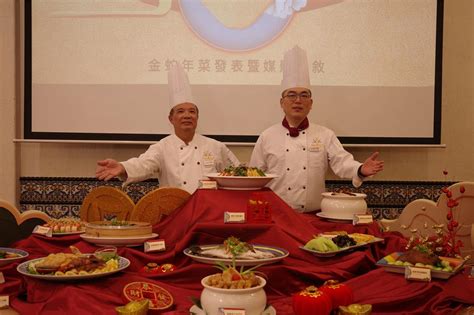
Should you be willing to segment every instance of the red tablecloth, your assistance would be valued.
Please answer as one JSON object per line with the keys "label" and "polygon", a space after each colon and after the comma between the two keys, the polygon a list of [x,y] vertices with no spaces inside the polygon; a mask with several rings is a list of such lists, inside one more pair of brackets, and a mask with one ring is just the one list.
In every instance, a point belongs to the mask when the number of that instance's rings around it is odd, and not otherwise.
{"label": "red tablecloth", "polygon": [[[131,266],[124,271],[108,277],[76,282],[51,282],[22,277],[14,270],[18,264],[0,267],[6,278],[6,283],[0,286],[0,295],[10,294],[12,307],[22,314],[114,314],[116,306],[124,304],[122,297],[122,289],[128,283],[136,281],[149,281],[157,284],[171,292],[175,299],[174,307],[164,314],[186,314],[192,304],[189,297],[199,297],[201,290],[200,279],[217,271],[213,266],[195,262],[183,254],[183,250],[193,244],[219,244],[229,236],[236,236],[247,242],[282,247],[289,251],[290,255],[281,262],[259,268],[268,278],[265,289],[270,303],[274,306],[278,314],[292,314],[291,295],[308,285],[321,285],[325,280],[334,279],[347,282],[354,289],[356,302],[373,304],[373,314],[419,314],[423,312],[435,314],[449,314],[462,307],[462,303],[474,303],[474,282],[461,273],[448,280],[435,280],[430,283],[407,282],[402,275],[388,273],[375,267],[376,261],[387,254],[403,249],[406,242],[398,233],[381,233],[376,224],[357,226],[342,222],[329,222],[321,220],[314,215],[298,214],[270,190],[262,191],[263,197],[271,203],[274,223],[270,224],[224,224],[224,211],[245,211],[251,191],[198,190],[184,206],[155,226],[153,230],[166,240],[167,251],[163,253],[143,253],[143,247],[119,248],[119,254],[131,260]],[[333,230],[345,230],[349,232],[368,233],[385,238],[385,242],[329,258],[319,258],[299,248],[316,233]],[[94,252],[98,247],[83,241],[78,235],[50,238],[34,235],[13,245],[30,253],[29,259],[46,256],[50,253],[67,251],[70,245],[76,246],[83,252]],[[140,268],[149,262],[172,263],[178,267],[175,272],[153,275],[139,273]]]}

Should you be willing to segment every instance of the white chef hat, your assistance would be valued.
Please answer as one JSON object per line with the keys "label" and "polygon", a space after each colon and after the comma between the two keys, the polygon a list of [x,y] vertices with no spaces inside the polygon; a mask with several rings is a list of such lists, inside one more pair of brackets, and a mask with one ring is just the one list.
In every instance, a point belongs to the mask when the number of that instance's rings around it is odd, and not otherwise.
{"label": "white chef hat", "polygon": [[190,85],[188,77],[186,73],[182,67],[177,63],[173,63],[170,67],[168,74],[168,84],[170,104],[170,109],[179,104],[186,103],[190,103],[195,104],[192,94]]}
{"label": "white chef hat", "polygon": [[290,88],[300,87],[310,89],[310,84],[308,63],[306,51],[299,47],[300,46],[296,46],[291,49],[285,53],[283,61],[283,76],[281,84],[282,92]]}

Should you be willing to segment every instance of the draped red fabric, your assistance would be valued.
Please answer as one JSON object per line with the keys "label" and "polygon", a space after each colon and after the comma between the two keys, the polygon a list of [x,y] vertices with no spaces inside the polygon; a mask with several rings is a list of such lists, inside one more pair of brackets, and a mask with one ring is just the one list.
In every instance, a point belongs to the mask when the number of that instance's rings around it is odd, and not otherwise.
{"label": "draped red fabric", "polygon": [[[287,249],[291,255],[280,262],[258,268],[268,277],[265,289],[269,302],[279,314],[292,314],[291,295],[309,285],[322,285],[324,281],[331,279],[343,281],[352,287],[356,303],[368,303],[373,305],[373,314],[454,314],[463,304],[474,303],[474,281],[468,279],[467,274],[459,274],[448,280],[434,280],[430,283],[408,282],[401,274],[392,274],[376,267],[375,263],[385,255],[404,248],[406,241],[399,233],[381,233],[376,223],[356,227],[349,223],[323,221],[314,215],[297,213],[270,190],[261,191],[261,195],[271,204],[274,221],[270,224],[224,224],[224,211],[244,212],[253,191],[198,190],[182,208],[177,210],[152,228],[166,241],[167,252],[157,253],[143,253],[143,247],[119,247],[118,254],[131,260],[131,266],[124,271],[107,277],[73,282],[53,282],[24,277],[16,272],[17,262],[0,268],[6,279],[6,283],[0,285],[0,295],[9,295],[12,307],[22,314],[115,314],[115,307],[126,303],[121,295],[125,284],[137,281],[148,281],[163,287],[174,296],[174,307],[162,314],[188,314],[192,303],[189,297],[199,297],[202,289],[200,282],[203,277],[218,272],[216,268],[210,265],[195,262],[183,254],[184,249],[194,244],[218,244],[231,235],[251,243],[275,246]],[[298,248],[318,233],[333,230],[344,230],[351,232],[368,233],[385,238],[385,242],[327,258],[320,258]],[[85,253],[95,251],[98,247],[84,241],[77,235],[50,238],[33,235],[13,245],[30,253],[29,259],[46,256],[50,253],[69,251],[68,246],[73,245]],[[169,273],[152,275],[140,273],[140,269],[148,262],[174,263],[178,270]]]}

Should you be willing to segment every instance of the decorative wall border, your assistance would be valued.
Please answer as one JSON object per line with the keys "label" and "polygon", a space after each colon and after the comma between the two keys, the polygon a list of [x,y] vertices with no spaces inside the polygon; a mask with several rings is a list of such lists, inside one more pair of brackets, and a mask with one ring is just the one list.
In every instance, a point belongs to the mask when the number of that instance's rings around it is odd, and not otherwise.
{"label": "decorative wall border", "polygon": [[[122,182],[118,180],[113,180],[106,182],[91,178],[40,177],[20,177],[20,210],[24,211],[32,209],[40,210],[55,218],[67,216],[79,216],[80,205],[85,197],[93,188],[106,185],[121,188]],[[397,218],[405,206],[413,200],[422,198],[436,201],[441,193],[441,187],[451,186],[454,182],[394,181],[367,181],[359,188],[354,188],[349,180],[327,180],[326,185],[328,191],[345,191],[366,193],[369,210],[376,219],[393,219]],[[128,185],[124,190],[132,199],[136,203],[142,196],[160,186],[155,178],[141,182]]]}

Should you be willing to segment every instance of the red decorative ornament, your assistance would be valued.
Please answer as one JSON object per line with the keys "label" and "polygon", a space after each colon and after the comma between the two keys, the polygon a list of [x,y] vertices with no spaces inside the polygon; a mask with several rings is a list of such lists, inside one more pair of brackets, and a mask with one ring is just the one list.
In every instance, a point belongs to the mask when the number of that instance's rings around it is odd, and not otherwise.
{"label": "red decorative ornament", "polygon": [[452,218],[452,212],[450,212],[452,211],[448,212],[447,217],[447,219],[449,222]]}
{"label": "red decorative ornament", "polygon": [[162,270],[160,266],[156,263],[148,263],[139,271],[146,273],[154,274],[161,273],[162,273]]}
{"label": "red decorative ornament", "polygon": [[153,283],[149,282],[133,282],[126,285],[123,289],[123,296],[127,302],[134,301],[139,301],[145,299],[149,299],[149,307],[150,313],[154,312],[155,314],[169,308],[173,305],[174,301],[173,296],[165,289]]}
{"label": "red decorative ornament", "polygon": [[453,227],[452,222],[449,222],[447,227],[448,229],[448,231],[453,231]]}
{"label": "red decorative ornament", "polygon": [[459,205],[459,204],[456,200],[452,199],[449,199],[447,205],[449,208],[453,208]]}
{"label": "red decorative ornament", "polygon": [[[459,222],[454,219],[454,215],[453,211],[460,203],[455,199],[453,199],[453,193],[449,189],[443,190],[443,191],[448,199],[447,203],[447,207],[449,208],[447,216],[447,225],[448,233],[442,236],[442,253],[444,256],[455,257],[460,255],[460,247],[463,247],[462,241],[456,240],[457,233],[459,229]],[[465,187],[460,185],[460,192],[463,193],[465,192]]]}
{"label": "red decorative ornament", "polygon": [[352,289],[348,285],[344,284],[340,284],[335,281],[329,280],[324,285],[319,288],[319,290],[327,294],[331,298],[332,304],[334,309],[340,306],[346,306],[352,304],[354,300],[353,293]]}
{"label": "red decorative ornament", "polygon": [[170,272],[174,271],[176,268],[173,264],[168,263],[166,264],[161,265],[161,270],[163,273]]}
{"label": "red decorative ornament", "polygon": [[298,293],[294,294],[292,298],[293,304],[293,308],[295,315],[329,315],[333,307],[331,299],[328,294],[318,290],[315,286],[311,286]]}
{"label": "red decorative ornament", "polygon": [[[448,187],[444,187],[440,190],[446,195],[447,212],[446,217],[447,221],[445,226],[444,224],[433,226],[437,235],[427,237],[411,237],[406,249],[411,249],[415,248],[430,252],[440,256],[451,257],[460,257],[461,253],[459,249],[463,247],[463,242],[457,239],[457,234],[461,227],[460,223],[456,219],[456,207],[460,205],[458,200],[462,197],[456,196]],[[466,190],[464,186],[460,186],[458,191],[462,194]]]}
{"label": "red decorative ornament", "polygon": [[448,171],[447,170],[443,170],[443,174],[446,175],[448,174]]}
{"label": "red decorative ornament", "polygon": [[257,192],[251,194],[250,198],[248,201],[246,215],[246,219],[248,223],[272,223],[272,213],[271,204],[267,201],[265,199],[263,194]]}

